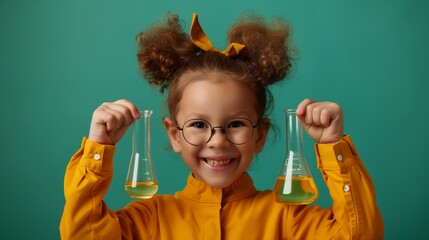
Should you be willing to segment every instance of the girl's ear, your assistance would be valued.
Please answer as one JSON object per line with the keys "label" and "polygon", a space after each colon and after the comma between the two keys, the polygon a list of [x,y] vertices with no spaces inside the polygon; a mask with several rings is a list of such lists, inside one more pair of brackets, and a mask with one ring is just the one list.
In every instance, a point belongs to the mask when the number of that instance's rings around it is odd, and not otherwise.
{"label": "girl's ear", "polygon": [[166,129],[171,145],[173,149],[176,153],[181,153],[180,134],[176,124],[172,119],[168,118],[164,118],[163,120],[164,128]]}
{"label": "girl's ear", "polygon": [[257,153],[261,152],[263,148],[266,141],[267,136],[270,126],[270,122],[269,118],[263,118],[260,122],[258,127],[257,130],[258,132],[256,141],[255,152]]}

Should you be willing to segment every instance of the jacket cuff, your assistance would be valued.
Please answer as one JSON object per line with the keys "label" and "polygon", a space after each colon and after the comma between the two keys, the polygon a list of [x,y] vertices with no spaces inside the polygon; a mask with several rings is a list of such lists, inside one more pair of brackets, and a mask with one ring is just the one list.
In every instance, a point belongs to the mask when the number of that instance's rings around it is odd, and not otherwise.
{"label": "jacket cuff", "polygon": [[112,145],[105,145],[99,144],[84,137],[82,141],[81,150],[82,148],[83,152],[81,160],[80,165],[85,167],[94,171],[98,171],[107,172],[112,170],[113,166],[113,158],[116,147]]}
{"label": "jacket cuff", "polygon": [[341,138],[339,142],[331,144],[315,144],[315,150],[319,169],[328,170],[335,170],[342,169],[354,164],[355,158],[354,156],[358,156],[357,152],[353,144],[350,136],[347,135]]}

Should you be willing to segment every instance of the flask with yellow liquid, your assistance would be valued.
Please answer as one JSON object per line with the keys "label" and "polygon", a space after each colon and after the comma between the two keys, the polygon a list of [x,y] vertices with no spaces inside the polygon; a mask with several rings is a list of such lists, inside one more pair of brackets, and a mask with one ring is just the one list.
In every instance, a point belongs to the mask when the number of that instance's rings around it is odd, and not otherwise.
{"label": "flask with yellow liquid", "polygon": [[140,118],[133,123],[132,130],[132,152],[125,187],[126,192],[133,198],[144,199],[149,199],[158,191],[158,184],[156,179],[152,161],[150,151],[150,119],[152,114],[152,110],[140,111]]}
{"label": "flask with yellow liquid", "polygon": [[308,204],[314,202],[318,196],[318,191],[313,178],[309,169],[302,151],[302,129],[295,109],[285,109],[286,117],[286,151],[285,158],[283,163],[273,191],[275,199],[278,202],[289,204]]}

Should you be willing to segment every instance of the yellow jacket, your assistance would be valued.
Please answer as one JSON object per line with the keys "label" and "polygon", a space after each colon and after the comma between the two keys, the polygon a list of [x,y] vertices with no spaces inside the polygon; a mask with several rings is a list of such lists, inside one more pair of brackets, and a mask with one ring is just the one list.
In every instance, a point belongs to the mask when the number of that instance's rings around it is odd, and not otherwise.
{"label": "yellow jacket", "polygon": [[319,169],[321,170],[331,194],[333,206],[327,209],[322,209],[316,205],[288,205],[275,202],[271,191],[257,191],[249,175],[245,173],[235,182],[226,189],[213,188],[189,175],[187,185],[184,190],[173,195],[156,195],[152,199],[132,201],[128,206],[118,211],[109,210],[103,200],[112,178],[112,166],[115,147],[96,144],[85,138],[80,149],[72,158],[67,168],[64,185],[66,201],[60,225],[61,239],[97,239],[101,240],[114,239],[211,239],[256,239],[260,240],[287,239],[361,239],[370,240],[383,238],[383,224],[381,215],[376,205],[375,192],[373,184],[356,151],[350,138],[346,136],[337,144],[319,144],[315,146]]}

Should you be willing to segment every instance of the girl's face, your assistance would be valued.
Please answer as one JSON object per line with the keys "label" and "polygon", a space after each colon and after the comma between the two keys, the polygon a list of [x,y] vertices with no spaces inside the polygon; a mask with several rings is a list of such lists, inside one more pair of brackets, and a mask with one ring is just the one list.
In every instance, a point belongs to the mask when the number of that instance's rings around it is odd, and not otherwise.
{"label": "girl's face", "polygon": [[[269,124],[266,124],[269,120],[264,118],[265,124],[260,124],[254,129],[254,133],[248,142],[238,145],[231,143],[224,134],[221,128],[216,128],[215,132],[208,142],[198,146],[193,145],[184,139],[182,131],[177,129],[177,127],[183,127],[186,122],[191,119],[199,119],[204,120],[209,123],[212,127],[224,126],[229,121],[233,119],[249,119],[252,125],[256,125],[259,119],[255,107],[255,98],[252,93],[247,87],[237,84],[224,75],[217,73],[213,73],[208,75],[201,75],[201,80],[197,80],[188,84],[183,91],[182,97],[177,109],[178,111],[175,119],[165,119],[164,124],[166,128],[173,148],[175,152],[181,153],[184,161],[191,170],[196,179],[201,180],[214,187],[223,188],[228,186],[240,177],[250,164],[254,156],[254,154],[261,151],[265,141]],[[195,130],[199,131],[208,125],[200,121],[188,126]],[[234,122],[228,126],[236,127],[240,126],[240,122]],[[190,131],[185,133],[195,134]]]}

